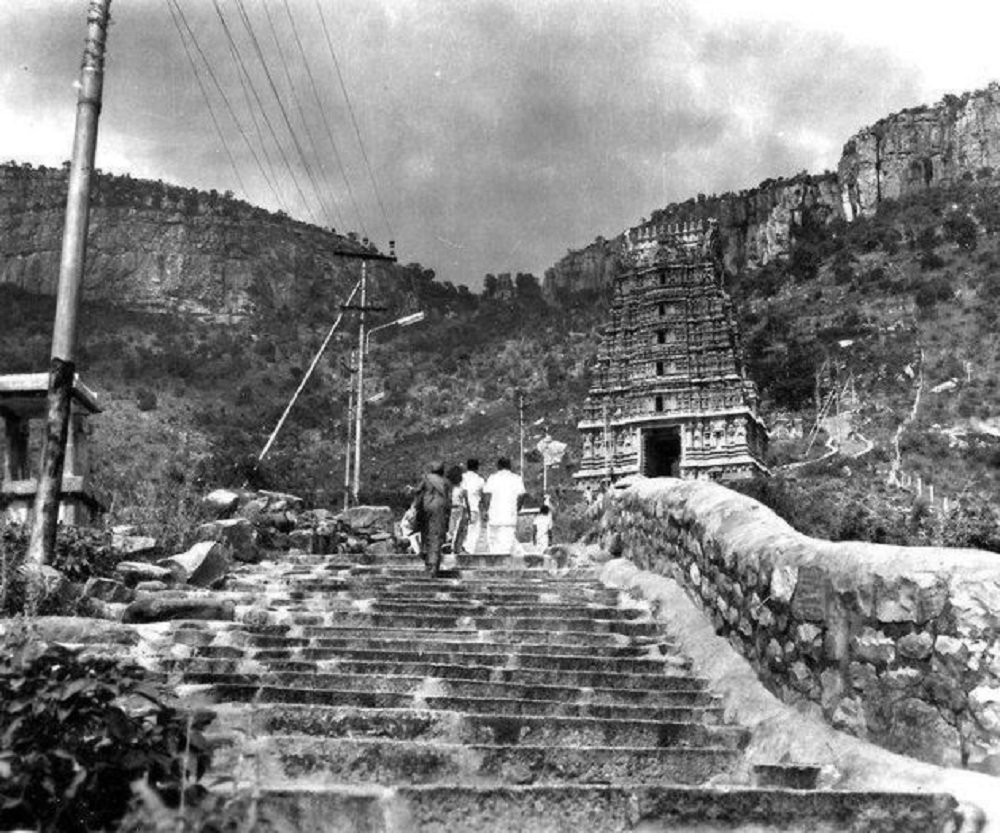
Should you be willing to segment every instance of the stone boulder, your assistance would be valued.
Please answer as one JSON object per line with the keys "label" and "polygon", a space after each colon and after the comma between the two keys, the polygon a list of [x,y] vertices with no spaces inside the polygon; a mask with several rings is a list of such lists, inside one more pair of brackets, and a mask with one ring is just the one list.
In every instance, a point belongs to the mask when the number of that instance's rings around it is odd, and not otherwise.
{"label": "stone boulder", "polygon": [[[113,530],[111,544],[113,549],[127,558],[132,559],[153,556],[157,551],[158,545],[155,538],[148,536],[135,535],[130,532],[119,532]],[[131,526],[124,529],[132,530]]]}
{"label": "stone boulder", "polygon": [[291,547],[305,553],[309,554],[314,552],[314,532],[310,529],[296,529],[289,533],[289,542]]}
{"label": "stone boulder", "polygon": [[174,572],[168,567],[142,562],[122,561],[115,566],[115,571],[126,585],[132,586],[145,581],[160,581],[171,585],[175,579]]}
{"label": "stone boulder", "polygon": [[354,531],[371,533],[380,532],[392,532],[394,522],[392,510],[387,506],[356,506],[345,510],[336,517]]}
{"label": "stone boulder", "polygon": [[384,556],[396,553],[398,549],[393,539],[391,537],[375,541],[368,544],[365,549],[366,554],[374,556]]}
{"label": "stone boulder", "polygon": [[220,600],[207,596],[202,597],[192,596],[180,598],[172,598],[161,596],[147,596],[135,601],[126,608],[122,617],[122,622],[134,624],[181,619],[232,621],[235,617],[235,605],[230,600]]}
{"label": "stone boulder", "polygon": [[239,492],[228,489],[215,489],[203,498],[203,504],[207,510],[217,518],[229,517],[237,508],[240,502],[241,496]]}
{"label": "stone boulder", "polygon": [[182,581],[199,587],[211,587],[224,578],[229,571],[232,563],[231,552],[226,545],[216,541],[202,541],[191,547],[187,552],[178,554],[162,560],[159,564],[182,575]]}
{"label": "stone boulder", "polygon": [[235,560],[247,563],[256,563],[260,561],[261,555],[258,545],[258,535],[252,523],[244,517],[212,521],[199,526],[196,532],[199,542],[215,541],[223,544],[229,548]]}
{"label": "stone boulder", "polygon": [[298,512],[302,510],[304,505],[304,499],[290,494],[261,490],[257,494],[266,500],[268,510],[273,511],[285,511]]}
{"label": "stone boulder", "polygon": [[98,600],[111,603],[120,603],[133,601],[134,592],[122,582],[113,579],[100,577],[92,577],[84,584],[83,593],[85,598]]}
{"label": "stone boulder", "polygon": [[256,497],[249,500],[239,507],[237,514],[240,517],[246,518],[253,523],[257,523],[258,518],[266,512],[268,505],[267,498]]}
{"label": "stone boulder", "polygon": [[[39,616],[32,619],[32,627],[39,641],[50,643],[75,644],[112,644],[126,646],[137,645],[141,636],[132,629],[109,623],[105,621],[73,616]],[[17,620],[0,620],[0,639],[23,626]]]}

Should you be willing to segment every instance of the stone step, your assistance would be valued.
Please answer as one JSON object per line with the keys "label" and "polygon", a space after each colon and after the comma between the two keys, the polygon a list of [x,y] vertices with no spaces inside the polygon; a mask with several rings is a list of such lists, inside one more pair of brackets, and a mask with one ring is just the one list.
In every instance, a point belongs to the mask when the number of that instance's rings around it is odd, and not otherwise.
{"label": "stone step", "polygon": [[390,833],[510,833],[580,833],[584,831],[619,833],[639,829],[677,833],[708,833],[739,830],[767,833],[933,833],[954,828],[955,802],[950,796],[931,793],[845,792],[659,785],[616,785],[544,784],[489,786],[441,783],[434,785],[324,789],[318,787],[262,789],[257,801],[259,814],[271,820],[276,829],[289,829],[304,833],[383,831]]}
{"label": "stone step", "polygon": [[515,652],[519,655],[539,654],[544,655],[577,653],[585,650],[588,657],[643,658],[675,652],[675,644],[665,640],[640,644],[585,644],[566,642],[526,643],[519,641],[494,641],[471,634],[465,640],[452,638],[452,634],[446,633],[409,639],[392,638],[362,630],[358,635],[352,637],[302,636],[251,634],[241,635],[237,640],[232,636],[227,637],[232,643],[254,649],[305,647],[331,650],[352,649],[393,651],[406,650],[413,652],[462,651],[479,654]]}
{"label": "stone step", "polygon": [[[353,674],[324,673],[320,679],[313,673],[282,672],[278,673],[238,673],[238,661],[181,660],[165,663],[176,672],[183,673],[185,682],[200,687],[215,686],[215,697],[222,701],[248,702],[257,699],[279,702],[323,704],[328,692],[352,692],[361,697],[386,693],[403,693],[413,697],[442,697],[575,702],[597,704],[663,707],[710,706],[719,704],[718,698],[705,688],[704,681],[690,677],[680,681],[675,689],[623,689],[480,680],[451,680],[399,675],[385,675],[369,678]],[[360,699],[358,705],[367,705],[368,700]]]}
{"label": "stone step", "polygon": [[555,632],[575,631],[580,632],[615,633],[630,636],[654,636],[658,631],[658,625],[650,620],[642,620],[576,616],[569,618],[554,616],[508,616],[486,613],[474,615],[437,615],[433,613],[403,613],[347,611],[313,611],[305,609],[288,608],[286,612],[291,623],[306,625],[345,625],[350,627],[393,628],[429,628],[441,630],[495,630],[513,632],[545,630]]}
{"label": "stone step", "polygon": [[408,740],[318,737],[310,735],[271,735],[256,745],[249,758],[234,747],[222,747],[213,758],[212,775],[232,774],[238,783],[262,781],[269,787],[308,783],[325,786],[332,780],[345,784],[373,783],[391,785],[429,784],[438,781],[491,784],[568,783],[651,783],[702,784],[711,778],[730,771],[738,761],[738,753],[728,748],[557,746],[427,743]]}
{"label": "stone step", "polygon": [[[459,617],[495,617],[583,619],[590,617],[607,620],[648,620],[650,616],[647,610],[639,608],[622,608],[591,603],[539,601],[527,602],[485,602],[476,600],[424,599],[385,600],[375,597],[299,593],[292,591],[283,596],[263,594],[268,604],[316,612],[354,614],[363,612],[387,615],[414,616],[425,615]],[[243,604],[260,603],[259,597],[238,600]]]}
{"label": "stone step", "polygon": [[287,582],[278,581],[252,584],[245,581],[235,581],[226,588],[230,593],[255,594],[270,599],[294,598],[321,601],[325,598],[344,599],[363,599],[376,598],[389,602],[448,601],[452,602],[502,605],[511,604],[601,605],[618,607],[618,594],[603,593],[584,588],[561,593],[550,587],[514,589],[484,589],[460,587],[455,585],[437,586],[429,582],[425,585],[412,586],[388,582],[385,586],[326,581],[322,579],[310,579],[309,581]]}
{"label": "stone step", "polygon": [[529,667],[513,668],[484,665],[394,661],[336,660],[328,662],[285,660],[266,661],[233,658],[200,660],[205,665],[199,668],[190,664],[199,660],[171,660],[164,667],[224,673],[238,669],[241,663],[249,663],[257,674],[269,673],[279,678],[287,678],[286,684],[315,688],[324,687],[331,675],[405,676],[446,680],[476,680],[484,682],[506,682],[527,685],[560,685],[579,688],[641,689],[666,691],[691,688],[696,685],[695,678],[681,672],[673,674],[620,673],[611,671],[567,670]]}
{"label": "stone step", "polygon": [[389,650],[361,648],[323,648],[301,647],[249,649],[232,648],[225,646],[206,646],[195,649],[194,656],[210,658],[245,657],[267,665],[273,661],[300,660],[316,663],[340,662],[353,660],[377,663],[413,663],[456,666],[467,665],[513,668],[538,668],[625,674],[659,674],[668,669],[688,668],[690,663],[682,658],[670,655],[655,659],[629,657],[623,658],[568,654],[520,654],[514,649],[507,651],[466,650],[438,651],[422,650],[415,646]]}
{"label": "stone step", "polygon": [[522,596],[529,600],[546,594],[559,599],[582,597],[616,600],[621,594],[619,590],[590,582],[563,587],[559,585],[549,588],[536,584],[521,586],[516,584],[498,586],[490,582],[467,581],[411,581],[401,578],[385,578],[381,582],[370,576],[361,581],[357,576],[348,576],[346,580],[349,585],[363,589],[378,588],[379,596],[388,597],[399,594],[412,595],[439,594],[458,597],[493,598],[506,598]]}
{"label": "stone step", "polygon": [[617,591],[607,592],[599,588],[584,586],[570,590],[560,591],[555,588],[499,588],[486,585],[472,587],[457,583],[451,583],[445,586],[428,582],[423,584],[391,581],[380,584],[370,582],[358,583],[348,579],[348,589],[341,588],[339,582],[327,582],[322,579],[311,579],[307,581],[289,583],[277,582],[271,583],[276,593],[289,587],[310,592],[348,593],[351,598],[375,597],[388,601],[399,601],[433,599],[456,600],[462,601],[473,600],[485,603],[531,603],[542,601],[560,603],[596,603],[616,606],[620,595]]}
{"label": "stone step", "polygon": [[[627,720],[614,718],[496,714],[405,708],[344,706],[317,709],[299,704],[272,704],[270,709],[253,709],[249,715],[253,735],[304,734],[332,738],[361,736],[440,743],[557,746],[596,746],[714,748],[734,750],[741,748],[748,738],[748,732],[740,727],[684,721]],[[219,730],[226,729],[226,716],[221,716]],[[246,728],[242,720],[242,725],[227,728]]]}
{"label": "stone step", "polygon": [[[408,614],[423,611],[440,615],[475,615],[481,613],[520,617],[529,616],[541,617],[556,616],[567,618],[578,618],[591,616],[602,619],[648,619],[650,615],[648,609],[561,601],[497,602],[474,599],[416,599],[388,600],[374,596],[370,601],[372,611]],[[368,599],[355,597],[357,603],[366,603]]]}
{"label": "stone step", "polygon": [[[526,631],[547,631],[560,634],[569,631],[654,637],[659,633],[659,626],[650,619],[632,619],[616,617],[581,616],[565,617],[559,616],[505,615],[487,612],[442,614],[416,611],[408,613],[398,613],[374,610],[325,610],[295,603],[287,607],[275,608],[267,614],[271,624],[311,625],[318,627],[343,627],[405,630],[428,629],[442,631],[495,631],[512,634],[520,634]],[[237,619],[251,609],[249,605],[243,610],[237,609]]]}
{"label": "stone step", "polygon": [[413,581],[439,582],[446,583],[460,581],[490,582],[499,585],[527,585],[534,583],[566,582],[571,585],[576,584],[593,583],[596,574],[592,571],[585,575],[580,573],[572,576],[560,576],[558,572],[538,567],[527,567],[513,566],[506,568],[480,567],[464,571],[452,571],[435,579],[429,576],[420,562],[411,566],[395,565],[356,565],[349,570],[353,577],[375,576],[395,579],[404,578]]}
{"label": "stone step", "polygon": [[[670,705],[672,699],[664,698],[665,702],[647,705],[562,700],[508,699],[500,697],[460,697],[449,695],[432,695],[419,687],[413,691],[399,692],[364,689],[322,689],[322,708],[349,706],[369,708],[425,708],[430,710],[468,713],[537,716],[550,716],[678,722],[699,722],[709,726],[722,724],[723,710],[719,703]],[[284,702],[277,693],[271,692],[266,695],[272,703]],[[228,690],[219,690],[219,695],[232,692]]]}
{"label": "stone step", "polygon": [[255,626],[244,626],[245,633],[274,635],[287,634],[294,636],[299,635],[309,638],[352,639],[391,639],[424,642],[434,640],[503,645],[513,644],[526,646],[569,645],[604,646],[622,647],[673,644],[658,632],[647,636],[628,637],[622,634],[587,631],[521,631],[514,633],[503,631],[483,631],[468,629],[443,630],[436,628],[400,628],[384,627],[377,630],[367,627],[357,627],[337,625],[296,625],[286,623]]}

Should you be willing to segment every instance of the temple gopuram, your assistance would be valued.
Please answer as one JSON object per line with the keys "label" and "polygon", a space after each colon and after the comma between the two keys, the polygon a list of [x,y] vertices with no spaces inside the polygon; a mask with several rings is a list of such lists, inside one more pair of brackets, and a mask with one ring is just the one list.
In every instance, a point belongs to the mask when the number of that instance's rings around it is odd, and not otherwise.
{"label": "temple gopuram", "polygon": [[626,475],[669,476],[690,479],[738,480],[767,472],[763,459],[767,442],[766,427],[758,415],[756,386],[745,377],[732,303],[723,288],[714,220],[680,225],[647,224],[628,230],[623,255],[623,272],[615,279],[610,317],[598,353],[596,370],[579,428],[583,436],[583,458],[575,477],[584,488],[604,486]]}

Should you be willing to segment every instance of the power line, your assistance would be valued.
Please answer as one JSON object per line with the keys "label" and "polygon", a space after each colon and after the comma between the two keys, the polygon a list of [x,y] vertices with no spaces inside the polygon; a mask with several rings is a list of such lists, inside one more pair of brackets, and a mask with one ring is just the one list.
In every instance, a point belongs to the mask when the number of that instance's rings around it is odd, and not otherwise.
{"label": "power line", "polygon": [[236,4],[240,12],[243,23],[249,33],[251,41],[281,114],[306,173],[307,177],[312,185],[318,201],[322,205],[319,189],[314,174],[297,136],[272,76],[268,68],[265,58],[242,0],[236,0]]}
{"label": "power line", "polygon": [[[305,210],[315,224],[319,225],[317,218],[300,184],[293,168],[282,145],[277,136],[270,119],[243,61],[241,56],[238,63],[246,76],[272,138]],[[230,43],[239,55],[237,46],[217,0],[213,0],[213,4],[222,24]],[[250,25],[241,6],[244,26]],[[266,65],[261,56],[261,62],[267,74]]]}
{"label": "power line", "polygon": [[390,239],[395,238],[372,169],[361,135],[347,89],[342,75],[322,9],[320,0],[316,0],[316,5],[321,21],[325,37],[336,71],[339,83],[346,102],[351,119],[372,187],[381,211]]}
{"label": "power line", "polygon": [[[186,41],[177,15],[183,19],[183,12],[178,4],[175,14],[174,5],[176,1],[167,0],[168,9],[180,39],[198,85],[207,106],[211,118],[240,188],[245,195],[249,194],[240,175],[233,156],[217,118],[206,88],[203,83],[196,63]],[[189,35],[193,38],[189,28]],[[186,19],[183,25],[187,26]]]}
{"label": "power line", "polygon": [[[278,183],[279,179],[262,133],[259,120],[256,114],[256,110],[251,99],[247,81],[242,71],[238,71],[237,75],[239,79],[245,105],[250,115],[256,137],[273,182]],[[230,42],[230,53],[235,62],[239,65],[239,56]],[[277,199],[279,208],[287,211],[287,207],[279,193]]]}
{"label": "power line", "polygon": [[247,147],[262,177],[269,187],[276,201],[280,204],[280,200],[274,182],[267,174],[230,101],[216,75],[207,56],[201,47],[188,21],[178,0],[173,0],[182,23],[187,30],[190,39],[205,65],[207,71],[223,101],[240,135]]}
{"label": "power line", "polygon": [[[236,59],[244,95],[249,87],[257,104],[257,109],[248,100],[247,105],[255,125],[262,151],[270,167],[276,183],[280,182],[267,149],[267,145],[259,130],[259,123],[256,118],[255,109],[259,110],[273,142],[284,164],[294,188],[297,190],[303,205],[307,205],[305,196],[291,166],[277,137],[276,133],[241,53],[217,0],[213,0],[213,5],[221,23],[232,53]],[[279,203],[283,209],[287,205],[280,198]]]}
{"label": "power line", "polygon": [[344,165],[329,121],[321,100],[316,82],[311,71],[290,7],[287,0],[283,0],[286,13],[290,22],[293,35],[307,73],[314,98],[323,120],[327,135],[334,152],[334,156],[346,187],[360,227],[364,236],[368,236],[365,224]]}
{"label": "power line", "polygon": [[[311,148],[317,159],[321,172],[323,169],[322,156],[319,151],[310,128],[296,90],[296,86],[292,79],[291,75],[267,2],[262,3],[267,22],[275,44],[278,56],[294,102]],[[336,214],[338,226],[343,223],[343,217],[341,213],[339,204],[331,189],[330,195],[333,199],[334,212],[330,212],[329,205],[323,198],[323,194],[320,190],[317,195],[328,214],[332,213]]]}

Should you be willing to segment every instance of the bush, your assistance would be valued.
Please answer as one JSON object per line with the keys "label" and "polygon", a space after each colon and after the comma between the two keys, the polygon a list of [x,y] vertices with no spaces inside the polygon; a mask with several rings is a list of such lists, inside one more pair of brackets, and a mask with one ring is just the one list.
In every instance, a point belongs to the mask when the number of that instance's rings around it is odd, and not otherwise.
{"label": "bush", "polygon": [[931,271],[943,268],[947,262],[936,252],[932,250],[927,250],[922,253],[919,259],[921,269],[925,271]]}
{"label": "bush", "polygon": [[206,792],[197,782],[208,767],[210,753],[201,731],[214,716],[208,711],[189,716],[164,703],[163,692],[146,682],[143,669],[105,657],[81,658],[76,651],[60,645],[43,646],[27,638],[22,645],[8,646],[0,660],[0,829],[29,828],[44,831],[85,831],[110,829],[124,816],[130,802],[132,781],[145,780],[168,803],[195,802]]}
{"label": "bush", "polygon": [[[69,527],[60,525],[57,530],[56,544],[51,565],[72,582],[83,583],[92,577],[110,577],[122,556],[112,548],[110,531],[82,527]],[[0,615],[13,615],[24,612],[24,582],[19,570],[24,561],[28,546],[29,532],[25,527],[11,524],[0,526]],[[41,614],[73,614],[72,600],[60,597],[46,599]]]}
{"label": "bush", "polygon": [[140,411],[145,412],[151,411],[156,409],[158,405],[157,397],[153,392],[145,388],[141,388],[137,394],[137,406]]}
{"label": "bush", "polygon": [[977,246],[978,231],[975,223],[967,214],[953,213],[944,221],[944,229],[946,238],[955,243],[961,248],[971,251],[975,250]]}
{"label": "bush", "polygon": [[915,295],[915,302],[920,310],[927,310],[934,306],[937,302],[952,299],[954,291],[950,281],[945,276],[936,276],[921,284]]}

